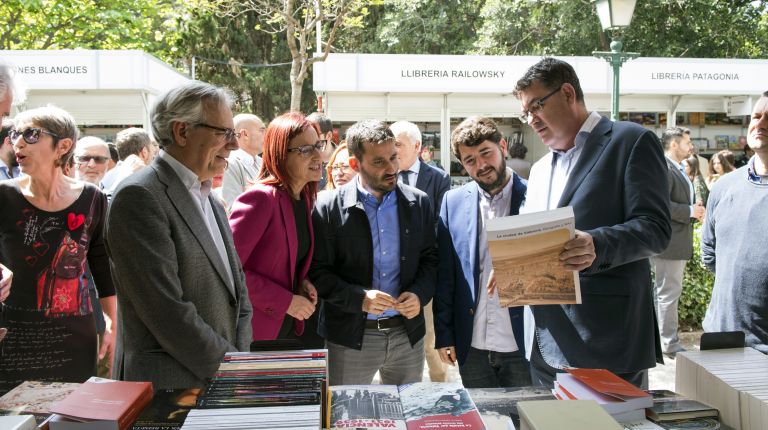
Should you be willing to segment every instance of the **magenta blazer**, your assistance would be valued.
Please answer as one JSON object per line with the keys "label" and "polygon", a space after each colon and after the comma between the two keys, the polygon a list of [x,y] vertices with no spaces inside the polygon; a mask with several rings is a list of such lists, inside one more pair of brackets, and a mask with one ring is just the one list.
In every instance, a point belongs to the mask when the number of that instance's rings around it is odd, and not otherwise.
{"label": "magenta blazer", "polygon": [[[268,185],[256,184],[235,200],[231,208],[230,222],[236,250],[241,260],[251,303],[253,307],[252,327],[254,340],[274,340],[277,336],[294,294],[293,284],[300,285],[300,281],[306,278],[312,258],[314,247],[314,238],[309,197],[305,195],[310,241],[309,253],[297,271],[294,270],[298,244],[292,202],[288,191]],[[304,322],[296,320],[295,332],[298,336],[303,333]],[[294,280],[297,272],[299,277],[298,282]]]}

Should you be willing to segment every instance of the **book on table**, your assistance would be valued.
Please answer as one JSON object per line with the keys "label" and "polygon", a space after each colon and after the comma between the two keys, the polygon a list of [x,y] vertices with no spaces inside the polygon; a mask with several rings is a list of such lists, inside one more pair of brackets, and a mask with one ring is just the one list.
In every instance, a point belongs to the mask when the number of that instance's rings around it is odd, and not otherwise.
{"label": "book on table", "polygon": [[[56,416],[48,422],[51,430],[81,428],[91,428],[123,430],[128,429],[144,408],[151,401],[153,394],[151,382],[140,382],[118,381],[96,377],[92,377],[77,388],[67,397],[52,406],[51,410]],[[91,425],[83,426],[78,426],[74,423],[86,423]]]}
{"label": "book on table", "polygon": [[0,416],[0,429],[7,430],[37,430],[37,425],[34,416],[27,414],[22,415],[16,415]]}
{"label": "book on table", "polygon": [[330,387],[331,395],[331,407],[329,429],[365,429],[369,430],[388,429],[413,430],[448,428],[459,428],[467,430],[484,430],[485,427],[478,411],[467,391],[460,383],[432,383],[424,382],[398,386],[388,385],[350,385]]}
{"label": "book on table", "polygon": [[173,430],[181,428],[184,421],[190,410],[196,406],[197,400],[202,390],[199,388],[190,388],[188,389],[163,389],[155,391],[152,401],[146,406],[133,425],[132,430]]}
{"label": "book on table", "polygon": [[529,305],[560,304],[581,304],[581,296],[578,272],[563,268],[558,257],[564,249],[564,245],[575,236],[575,222],[572,206],[547,211],[490,219],[486,223],[488,246],[492,261],[500,303],[502,307]]}
{"label": "book on table", "polygon": [[622,426],[608,414],[594,400],[576,400],[570,401],[548,400],[540,401],[525,401],[518,404],[521,422],[520,430],[622,430]]}
{"label": "book on table", "polygon": [[65,398],[81,385],[80,383],[51,382],[43,381],[24,381],[1,397],[0,398],[0,415],[12,415],[29,414],[33,415],[38,425],[42,424],[51,414],[51,406]]}
{"label": "book on table", "polygon": [[566,373],[557,373],[553,394],[561,400],[594,400],[609,413],[620,421],[642,419],[645,415],[645,409],[653,406],[653,399],[650,394],[641,390],[606,369],[566,369]]}
{"label": "book on table", "polygon": [[507,387],[503,388],[468,388],[467,391],[475,404],[487,429],[492,430],[505,430],[519,428],[520,420],[517,406],[521,401],[544,400],[555,400],[554,396],[550,390],[542,387]]}
{"label": "book on table", "polygon": [[649,390],[648,392],[653,398],[653,407],[646,409],[646,415],[654,421],[667,421],[696,418],[708,417],[717,418],[719,414],[717,409],[705,404],[668,390]]}

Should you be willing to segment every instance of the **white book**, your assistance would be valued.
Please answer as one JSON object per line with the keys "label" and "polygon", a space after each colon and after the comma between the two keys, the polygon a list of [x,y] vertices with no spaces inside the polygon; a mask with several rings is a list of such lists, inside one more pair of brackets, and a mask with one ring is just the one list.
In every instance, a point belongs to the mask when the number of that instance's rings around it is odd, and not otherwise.
{"label": "white book", "polygon": [[575,223],[573,210],[570,206],[547,211],[490,219],[486,223],[488,245],[492,260],[500,302],[503,307],[527,305],[550,304],[581,304],[581,298],[578,272],[564,269],[560,263],[559,256],[564,249],[565,244],[575,236]]}

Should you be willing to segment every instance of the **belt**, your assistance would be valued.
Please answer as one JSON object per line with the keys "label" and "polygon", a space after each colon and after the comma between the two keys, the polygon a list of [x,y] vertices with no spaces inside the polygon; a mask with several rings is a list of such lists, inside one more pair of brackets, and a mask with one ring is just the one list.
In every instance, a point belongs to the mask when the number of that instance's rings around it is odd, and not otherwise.
{"label": "belt", "polygon": [[404,318],[400,315],[396,315],[391,317],[386,317],[374,320],[367,319],[365,325],[365,329],[376,329],[380,331],[386,331],[396,327],[404,326]]}

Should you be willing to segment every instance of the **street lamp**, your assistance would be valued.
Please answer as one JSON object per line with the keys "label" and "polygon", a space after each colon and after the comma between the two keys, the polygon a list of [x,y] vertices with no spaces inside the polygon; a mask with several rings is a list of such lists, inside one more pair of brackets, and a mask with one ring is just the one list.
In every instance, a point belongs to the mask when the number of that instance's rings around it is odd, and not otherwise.
{"label": "street lamp", "polygon": [[613,72],[613,87],[611,95],[612,106],[611,111],[611,118],[616,122],[619,118],[620,69],[625,61],[636,58],[641,54],[632,52],[622,52],[622,34],[625,28],[630,25],[636,2],[636,0],[595,0],[597,12],[603,29],[611,32],[611,51],[593,51],[593,56],[604,59],[612,66]]}

